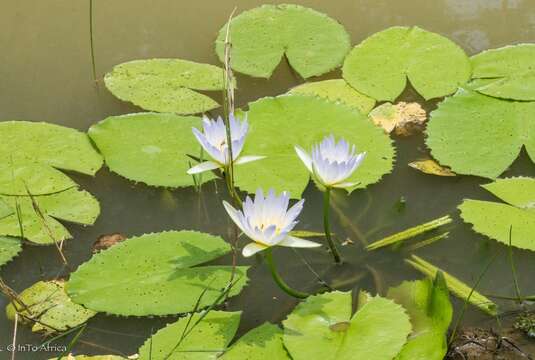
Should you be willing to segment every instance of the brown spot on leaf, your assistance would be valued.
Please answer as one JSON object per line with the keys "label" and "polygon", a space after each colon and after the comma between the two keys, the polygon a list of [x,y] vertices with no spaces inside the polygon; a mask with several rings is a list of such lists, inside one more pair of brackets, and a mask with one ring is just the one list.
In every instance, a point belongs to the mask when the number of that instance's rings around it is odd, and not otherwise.
{"label": "brown spot on leaf", "polygon": [[120,233],[114,233],[110,234],[107,234],[99,236],[97,240],[94,242],[93,247],[93,253],[96,253],[100,251],[105,250],[125,240],[126,240],[126,236]]}

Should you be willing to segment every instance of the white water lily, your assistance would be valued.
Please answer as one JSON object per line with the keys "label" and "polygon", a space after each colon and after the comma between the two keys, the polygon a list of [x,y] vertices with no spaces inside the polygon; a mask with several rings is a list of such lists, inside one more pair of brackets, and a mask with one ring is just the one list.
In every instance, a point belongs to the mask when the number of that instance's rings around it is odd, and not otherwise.
{"label": "white water lily", "polygon": [[365,157],[366,153],[357,153],[355,145],[350,146],[350,144],[341,138],[337,144],[334,137],[335,136],[331,135],[324,138],[322,142],[313,146],[310,154],[300,147],[295,145],[296,152],[307,168],[316,179],[321,184],[327,188],[346,188],[354,186],[358,184],[353,182],[345,182],[360,165]]}
{"label": "white water lily", "polygon": [[228,214],[245,235],[249,237],[254,242],[248,244],[244,247],[242,252],[245,257],[249,257],[258,252],[274,246],[280,246],[306,248],[322,246],[320,244],[289,235],[297,223],[296,219],[302,210],[304,199],[300,201],[288,209],[290,197],[289,192],[283,192],[278,197],[272,188],[265,198],[261,189],[257,189],[254,202],[248,195],[243,205],[243,211],[237,210],[224,200],[223,204]]}
{"label": "white water lily", "polygon": [[[212,120],[203,115],[203,133],[194,127],[192,130],[194,135],[203,148],[213,160],[203,162],[191,168],[186,172],[189,174],[195,174],[220,168],[224,168],[230,164],[229,149],[227,143],[227,135],[225,123],[220,116],[216,120]],[[239,156],[243,148],[248,130],[248,124],[246,119],[239,121],[233,114],[229,114],[229,119],[232,147],[232,156],[233,164],[238,165],[264,158],[264,156]]]}

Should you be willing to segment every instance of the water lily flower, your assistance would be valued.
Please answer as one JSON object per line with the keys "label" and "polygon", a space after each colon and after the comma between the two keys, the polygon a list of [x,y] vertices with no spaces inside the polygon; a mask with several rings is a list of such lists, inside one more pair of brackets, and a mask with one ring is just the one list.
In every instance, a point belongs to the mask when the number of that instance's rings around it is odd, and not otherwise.
{"label": "water lily flower", "polygon": [[343,138],[336,142],[333,134],[324,138],[322,142],[313,146],[310,156],[305,150],[298,146],[294,146],[297,154],[310,172],[316,179],[321,184],[327,188],[348,188],[358,184],[353,182],[345,182],[360,165],[365,157],[366,153],[356,153],[356,149],[355,145],[350,146]]}
{"label": "water lily flower", "polygon": [[249,237],[253,242],[246,245],[243,249],[243,254],[246,258],[256,253],[274,246],[280,246],[306,248],[322,246],[321,244],[291,236],[290,233],[297,223],[296,219],[302,210],[304,199],[300,201],[288,209],[290,197],[289,192],[282,192],[280,196],[276,195],[272,188],[265,198],[261,189],[258,189],[253,202],[248,195],[243,205],[243,211],[237,210],[224,200],[223,204],[228,214],[245,235]]}
{"label": "water lily flower", "polygon": [[[203,115],[203,127],[204,133],[195,128],[192,129],[194,135],[203,148],[213,160],[203,162],[189,169],[187,173],[191,175],[220,168],[224,168],[230,165],[229,148],[227,142],[227,135],[225,123],[220,116],[216,120],[212,120]],[[242,164],[264,158],[264,156],[239,156],[243,148],[248,130],[248,125],[246,117],[242,122],[235,118],[234,114],[230,114],[229,118],[232,148],[232,160],[234,165]]]}

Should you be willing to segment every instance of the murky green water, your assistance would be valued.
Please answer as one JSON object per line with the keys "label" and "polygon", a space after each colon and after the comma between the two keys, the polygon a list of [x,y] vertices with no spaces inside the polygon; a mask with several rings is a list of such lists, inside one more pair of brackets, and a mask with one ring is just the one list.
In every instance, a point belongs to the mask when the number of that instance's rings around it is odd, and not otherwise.
{"label": "murky green water", "polygon": [[[46,1],[4,1],[0,15],[0,119],[47,121],[85,130],[106,116],[139,111],[134,107],[116,100],[100,83],[96,88],[93,82],[89,49],[89,1],[56,0]],[[452,233],[448,239],[419,250],[418,254],[469,283],[473,283],[488,260],[497,251],[502,252],[481,284],[482,293],[514,294],[504,246],[476,234],[458,219],[457,206],[463,198],[492,199],[491,195],[478,187],[484,180],[470,177],[442,178],[423,175],[408,167],[407,163],[427,154],[422,135],[407,139],[396,139],[397,159],[395,170],[378,184],[348,196],[337,196],[338,206],[363,236],[363,241],[371,241],[450,212],[456,221],[446,228]],[[94,25],[96,68],[99,78],[114,65],[128,60],[155,57],[174,57],[217,64],[212,40],[236,4],[240,11],[262,4],[259,0],[241,1],[127,0],[104,1],[94,0]],[[374,0],[348,0],[326,1],[295,1],[321,11],[339,20],[350,33],[355,44],[375,32],[393,25],[417,25],[442,34],[457,42],[471,55],[488,48],[535,40],[535,2],[528,0]],[[191,189],[172,191],[136,185],[103,169],[93,178],[74,174],[73,178],[100,200],[102,213],[95,225],[87,228],[70,226],[75,239],[66,244],[65,254],[74,268],[91,257],[91,245],[100,234],[121,232],[129,236],[170,229],[197,229],[228,237],[229,223],[221,205],[224,193],[211,184],[206,185],[201,196]],[[404,264],[404,254],[384,250],[367,256],[354,232],[334,215],[334,227],[342,239],[350,237],[355,243],[342,248],[348,264],[333,269],[330,257],[319,251],[300,252],[321,275],[346,289],[359,288],[375,291],[421,275]],[[139,319],[99,315],[92,320],[76,349],[78,353],[95,354],[102,353],[133,354],[149,334],[175,318]],[[265,268],[254,258],[248,262],[241,257],[240,262],[252,264],[249,286],[228,304],[230,310],[243,310],[241,330],[247,330],[267,320],[280,321],[296,303],[276,288]],[[37,281],[67,275],[54,247],[25,247],[22,254],[2,270],[2,277],[15,290],[20,291]],[[242,106],[259,97],[280,94],[300,82],[283,62],[270,81],[239,76],[238,105]],[[291,285],[312,291],[318,286],[294,251],[277,248],[276,255],[283,275]],[[304,195],[307,200],[299,228],[311,230],[321,230],[321,195],[311,184]],[[526,251],[514,251],[522,291],[535,295],[535,256]],[[507,174],[535,175],[533,165],[523,153]],[[11,342],[12,325],[0,310],[0,348]],[[465,324],[491,325],[493,320],[471,307],[465,318]],[[25,328],[19,328],[18,343],[39,343],[42,339]],[[18,353],[17,359],[47,359],[55,354]],[[422,100],[408,89],[401,100]],[[374,279],[367,268],[374,268],[380,279]],[[407,203],[401,212],[398,204],[402,197]],[[8,359],[10,355],[0,351],[0,359]],[[505,312],[512,304],[499,303]],[[323,78],[340,77],[337,71]],[[0,297],[0,308],[4,308],[6,300]],[[436,105],[428,102],[426,109],[433,109]]]}

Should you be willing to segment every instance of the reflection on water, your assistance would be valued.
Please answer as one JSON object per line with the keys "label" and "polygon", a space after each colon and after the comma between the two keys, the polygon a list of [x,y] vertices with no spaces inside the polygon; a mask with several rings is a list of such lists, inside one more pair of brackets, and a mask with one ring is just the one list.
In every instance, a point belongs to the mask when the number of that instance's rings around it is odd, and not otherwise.
{"label": "reflection on water", "polygon": [[[406,163],[427,155],[422,136],[408,139],[396,139],[397,164],[393,173],[365,191],[358,191],[349,196],[337,196],[337,205],[347,219],[343,221],[335,216],[334,226],[343,239],[350,238],[353,242],[342,249],[349,264],[335,270],[330,264],[331,258],[321,251],[309,250],[296,253],[289,249],[276,249],[282,274],[292,285],[308,290],[318,288],[315,277],[307,271],[301,256],[324,278],[345,289],[361,288],[375,292],[404,280],[418,278],[419,274],[403,264],[403,254],[386,251],[368,254],[363,251],[361,241],[374,241],[386,235],[449,213],[457,220],[448,227],[450,238],[419,250],[418,254],[470,283],[474,281],[488,259],[497,251],[505,252],[505,247],[472,232],[470,227],[459,222],[456,208],[463,198],[492,199],[492,195],[477,187],[484,180],[470,177],[442,178],[423,175],[408,167]],[[48,121],[85,130],[92,124],[108,116],[140,110],[114,98],[101,84],[93,84],[89,48],[88,1],[55,0],[46,2],[26,0],[6,3],[0,15],[0,89],[0,119]],[[235,4],[240,11],[259,5],[259,0],[228,1],[118,0],[108,2],[94,0],[96,73],[101,76],[115,64],[137,58],[174,57],[217,64],[212,42]],[[374,32],[393,25],[417,25],[450,37],[471,54],[489,48],[533,40],[535,36],[535,3],[527,0],[437,0],[433,1],[359,0],[320,1],[296,1],[327,13],[347,27],[355,44]],[[78,174],[72,176],[100,200],[103,212],[94,227],[70,226],[75,239],[66,244],[66,255],[74,267],[90,257],[92,244],[100,234],[120,232],[129,236],[170,229],[197,229],[228,237],[229,223],[221,206],[224,184],[208,183],[200,196],[192,189],[173,191],[136,185],[102,169],[95,179]],[[86,353],[134,353],[148,335],[175,318],[129,319],[100,315],[92,320],[77,350]],[[240,296],[229,301],[229,309],[243,309],[241,332],[268,320],[280,321],[296,303],[279,291],[257,259],[240,260],[251,265],[249,285]],[[67,274],[53,247],[25,247],[23,254],[3,269],[2,276],[18,292],[38,280]],[[260,97],[279,94],[300,83],[283,62],[270,81],[239,76],[238,106]],[[500,256],[480,286],[483,292],[513,294],[513,287],[506,257]],[[305,193],[307,201],[300,224],[301,229],[317,230],[321,229],[320,195],[311,184]],[[535,286],[530,276],[535,270],[533,255],[523,251],[514,251],[524,293],[535,293]],[[535,175],[534,166],[523,153],[508,174]],[[8,342],[12,334],[11,324],[0,311],[0,346]],[[465,319],[470,324],[490,324],[488,317],[471,308]],[[23,327],[19,332],[19,343],[39,343],[40,339]],[[18,354],[17,359],[47,359],[47,354]],[[403,96],[405,100],[421,100],[409,89]],[[5,306],[6,300],[0,297],[0,308]],[[405,207],[399,207],[400,198],[405,200]],[[427,111],[437,104],[427,103]],[[324,77],[339,77],[339,72]]]}

